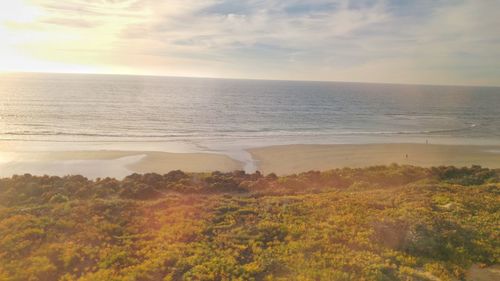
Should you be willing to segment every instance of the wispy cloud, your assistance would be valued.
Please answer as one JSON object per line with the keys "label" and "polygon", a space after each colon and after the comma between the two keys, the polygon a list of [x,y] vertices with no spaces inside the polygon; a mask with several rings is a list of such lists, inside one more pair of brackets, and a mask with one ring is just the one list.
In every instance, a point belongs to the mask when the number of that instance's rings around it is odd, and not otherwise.
{"label": "wispy cloud", "polygon": [[459,1],[323,0],[267,0],[230,1],[226,0],[172,0],[168,1],[150,0],[70,0],[66,1],[44,0],[30,0],[27,5],[39,12],[32,21],[16,22],[15,18],[9,17],[2,23],[17,36],[36,34],[35,39],[16,42],[17,46],[40,60],[78,65],[92,65],[104,71],[181,75],[290,79],[335,80],[413,83],[462,84],[500,84],[500,30],[500,19],[496,14],[500,6],[498,1],[463,0]]}

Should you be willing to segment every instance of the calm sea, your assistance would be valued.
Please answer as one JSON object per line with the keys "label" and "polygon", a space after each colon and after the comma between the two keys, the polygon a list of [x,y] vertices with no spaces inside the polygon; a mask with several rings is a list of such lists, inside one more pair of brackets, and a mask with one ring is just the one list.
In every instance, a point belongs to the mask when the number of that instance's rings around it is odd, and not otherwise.
{"label": "calm sea", "polygon": [[256,146],[296,143],[352,143],[403,142],[467,144],[500,144],[500,88],[483,87],[427,86],[354,83],[239,80],[133,76],[61,74],[2,74],[0,78],[0,142],[54,143],[71,149],[106,144],[106,148],[133,148],[141,150],[175,150],[179,148],[190,150],[217,151]]}

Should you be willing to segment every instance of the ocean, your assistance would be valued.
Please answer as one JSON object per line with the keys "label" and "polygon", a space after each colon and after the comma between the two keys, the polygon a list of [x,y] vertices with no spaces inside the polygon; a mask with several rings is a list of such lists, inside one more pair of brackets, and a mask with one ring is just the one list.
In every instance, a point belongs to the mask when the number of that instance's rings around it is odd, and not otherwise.
{"label": "ocean", "polygon": [[285,144],[396,143],[405,142],[451,144],[500,144],[500,88],[485,87],[401,85],[333,82],[273,81],[194,78],[72,74],[1,74],[0,79],[0,145],[16,143],[24,147],[78,150],[85,149],[115,149],[184,152],[198,151],[226,153],[234,158],[243,157],[237,153],[245,148]]}

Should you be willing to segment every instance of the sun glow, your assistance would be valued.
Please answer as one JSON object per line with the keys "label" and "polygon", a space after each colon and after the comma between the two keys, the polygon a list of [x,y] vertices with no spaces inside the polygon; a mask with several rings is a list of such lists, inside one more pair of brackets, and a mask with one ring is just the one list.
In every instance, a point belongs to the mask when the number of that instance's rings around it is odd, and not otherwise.
{"label": "sun glow", "polygon": [[0,62],[1,60],[0,70],[19,70],[28,67],[29,59],[27,59],[18,51],[18,47],[28,40],[30,38],[29,34],[22,35],[15,32],[14,26],[18,26],[31,23],[40,15],[40,11],[35,8],[28,5],[23,1],[10,1],[8,7],[0,9]]}
{"label": "sun glow", "polygon": [[31,22],[35,20],[41,14],[41,10],[36,8],[35,6],[29,5],[26,1],[20,0],[14,1],[8,1],[8,6],[3,9],[0,9],[0,22],[10,21],[23,22]]}
{"label": "sun glow", "polygon": [[66,60],[60,51],[59,47],[81,44],[81,34],[62,29],[55,26],[48,26],[42,22],[50,18],[46,11],[26,1],[10,1],[0,9],[0,71],[18,71],[41,72],[95,72],[97,69],[84,63],[75,63],[70,60]]}

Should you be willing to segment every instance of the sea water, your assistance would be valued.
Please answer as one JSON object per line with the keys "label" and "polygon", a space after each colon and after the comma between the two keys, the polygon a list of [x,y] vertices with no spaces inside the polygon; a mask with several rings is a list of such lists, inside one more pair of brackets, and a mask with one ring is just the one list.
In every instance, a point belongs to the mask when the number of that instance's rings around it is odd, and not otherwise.
{"label": "sea water", "polygon": [[107,75],[69,74],[0,74],[0,144],[26,148],[47,150],[60,149],[72,150],[103,149],[184,152],[197,151],[225,153],[241,161],[249,157],[244,148],[282,144],[347,143],[397,143],[404,142],[454,144],[500,144],[500,88],[490,87],[405,85],[333,82],[277,81]]}

